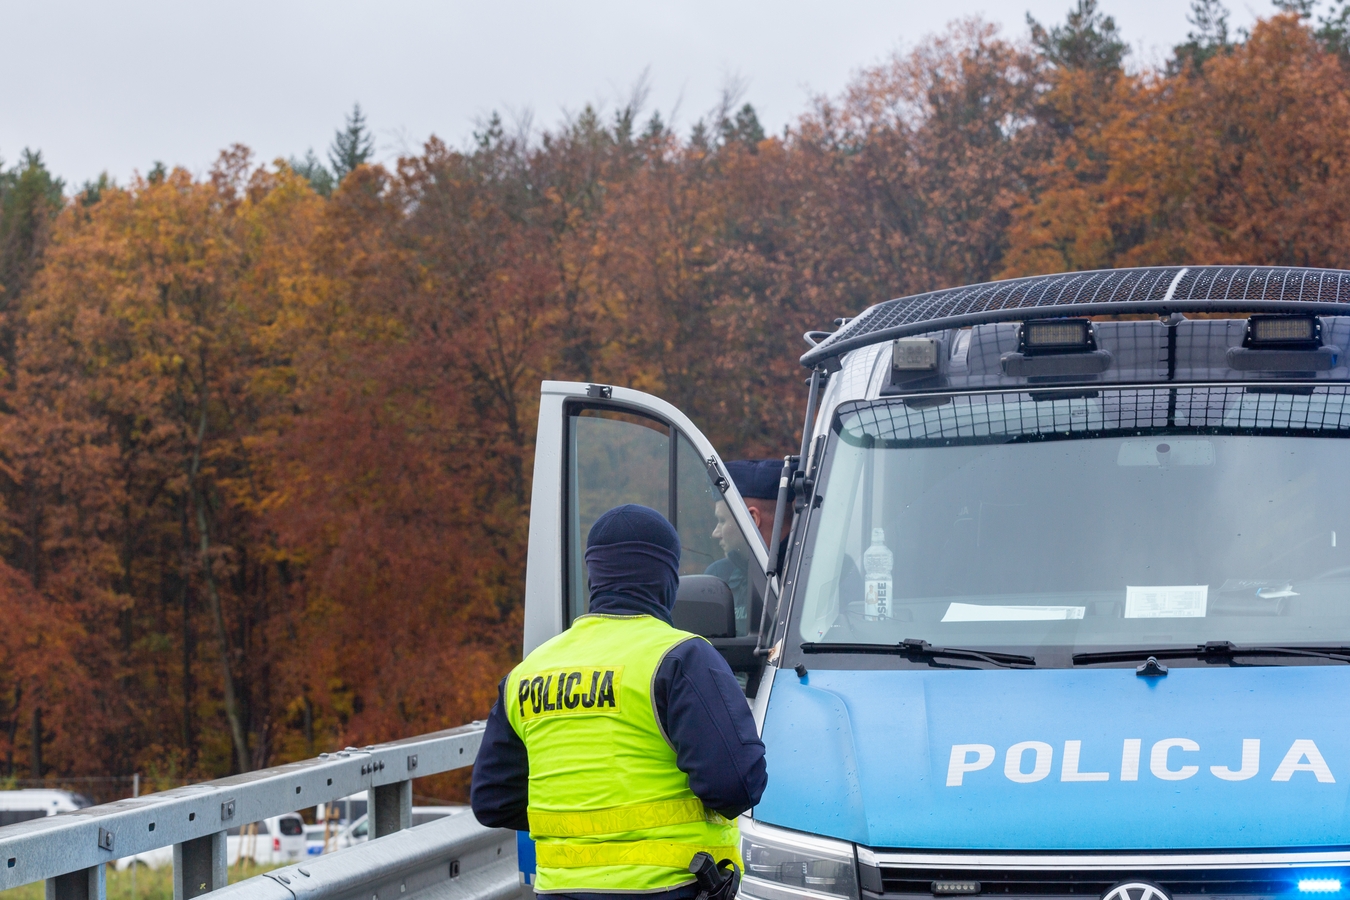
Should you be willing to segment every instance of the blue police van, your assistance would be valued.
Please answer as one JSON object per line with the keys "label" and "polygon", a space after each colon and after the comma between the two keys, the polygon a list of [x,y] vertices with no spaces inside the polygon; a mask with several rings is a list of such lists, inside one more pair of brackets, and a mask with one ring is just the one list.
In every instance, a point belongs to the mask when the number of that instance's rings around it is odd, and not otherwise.
{"label": "blue police van", "polygon": [[711,639],[741,678],[768,751],[769,789],[742,823],[743,895],[764,900],[921,900],[952,895],[1123,900],[1344,897],[1350,882],[1350,442],[1350,271],[1259,267],[1175,267],[1076,273],[996,282],[880,302],[831,332],[808,333],[809,396],[800,450],[784,460],[776,534],[788,536],[783,555],[767,547],[715,449],[681,411],[647,394],[610,385],[545,382],[542,391],[528,555],[525,652],[562,630],[586,608],[584,537],[596,516],[620,502],[640,502],[666,514],[685,542],[677,623]]}

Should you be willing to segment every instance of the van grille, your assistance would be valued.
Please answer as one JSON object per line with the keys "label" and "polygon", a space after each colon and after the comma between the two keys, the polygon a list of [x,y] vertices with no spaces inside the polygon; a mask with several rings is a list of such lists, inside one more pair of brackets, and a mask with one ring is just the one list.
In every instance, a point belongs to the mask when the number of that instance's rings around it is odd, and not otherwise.
{"label": "van grille", "polygon": [[1214,900],[1259,900],[1302,896],[1297,888],[1300,877],[1338,878],[1350,887],[1350,869],[1317,867],[1309,869],[1271,868],[1211,869],[1147,871],[1142,869],[1096,870],[1021,870],[884,867],[879,869],[863,865],[861,874],[865,893],[872,896],[903,898],[933,898],[933,882],[973,881],[980,884],[979,896],[1024,898],[1099,897],[1114,885],[1128,881],[1148,881],[1161,887],[1175,900],[1190,898],[1210,898]]}

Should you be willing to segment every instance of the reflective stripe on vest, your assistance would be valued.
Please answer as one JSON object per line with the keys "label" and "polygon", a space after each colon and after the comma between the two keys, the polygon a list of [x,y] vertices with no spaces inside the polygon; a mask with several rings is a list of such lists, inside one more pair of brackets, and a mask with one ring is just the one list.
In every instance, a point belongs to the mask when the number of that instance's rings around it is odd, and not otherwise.
{"label": "reflective stripe on vest", "polygon": [[592,844],[565,844],[541,843],[536,846],[537,866],[565,869],[604,866],[655,866],[677,868],[687,871],[693,856],[701,850],[710,853],[715,860],[734,859],[740,865],[737,848],[733,846],[713,846],[657,841],[637,841],[633,842],[608,842]]}
{"label": "reflective stripe on vest", "polygon": [[602,810],[570,812],[547,812],[531,808],[528,812],[531,835],[535,837],[568,837],[610,834],[648,829],[669,825],[706,822],[721,825],[727,825],[729,821],[717,813],[707,809],[698,799],[679,799],[611,808]]}

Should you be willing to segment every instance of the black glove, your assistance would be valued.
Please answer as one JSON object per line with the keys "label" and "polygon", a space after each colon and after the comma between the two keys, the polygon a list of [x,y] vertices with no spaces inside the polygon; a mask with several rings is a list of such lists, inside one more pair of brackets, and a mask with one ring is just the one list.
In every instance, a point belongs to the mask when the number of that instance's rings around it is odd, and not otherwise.
{"label": "black glove", "polygon": [[694,856],[689,867],[701,889],[696,900],[733,900],[738,890],[741,879],[741,873],[733,861],[726,858],[715,864],[710,854],[701,851]]}

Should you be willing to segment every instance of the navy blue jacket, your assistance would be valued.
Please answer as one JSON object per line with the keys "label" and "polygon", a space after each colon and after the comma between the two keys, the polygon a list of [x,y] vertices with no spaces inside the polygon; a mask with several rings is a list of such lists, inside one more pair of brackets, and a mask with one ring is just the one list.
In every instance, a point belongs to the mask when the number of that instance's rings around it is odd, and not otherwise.
{"label": "navy blue jacket", "polygon": [[[668,652],[659,665],[652,687],[657,717],[675,749],[677,767],[688,775],[691,790],[708,807],[731,819],[757,804],[766,785],[765,751],[743,693],[726,661],[704,640],[686,640]],[[525,746],[508,722],[502,697],[505,679],[490,713],[472,777],[471,803],[475,816],[485,826],[528,831],[528,758]],[[642,601],[613,593],[592,598],[591,612],[615,614],[653,614],[668,622],[668,612],[649,609]]]}

